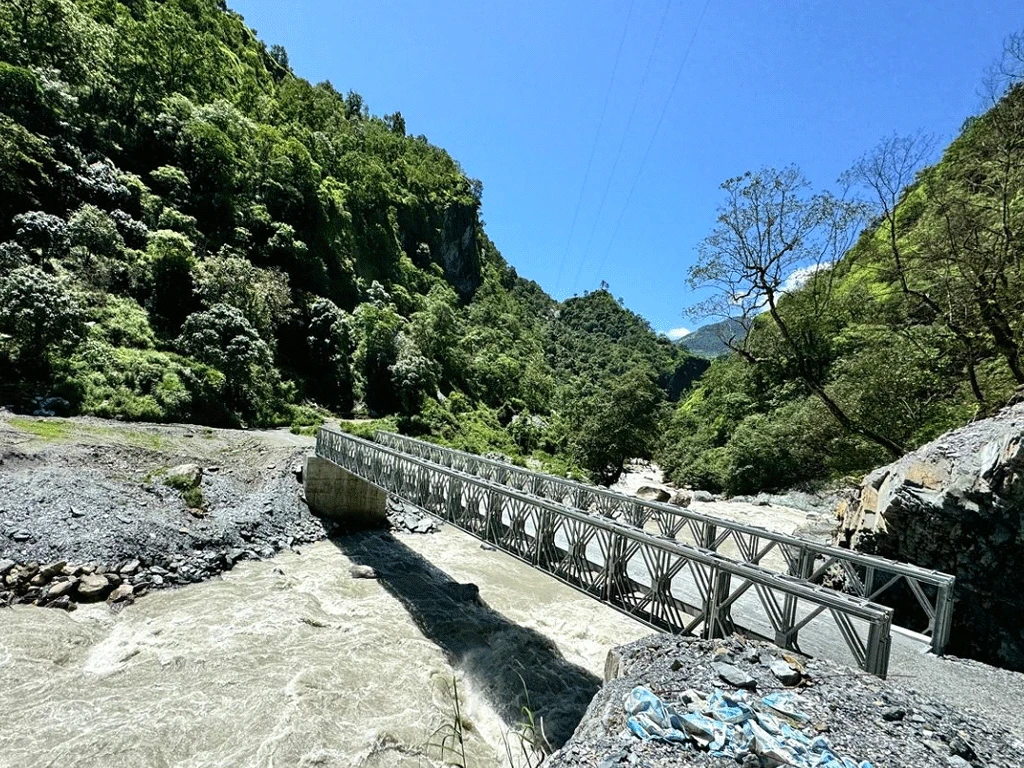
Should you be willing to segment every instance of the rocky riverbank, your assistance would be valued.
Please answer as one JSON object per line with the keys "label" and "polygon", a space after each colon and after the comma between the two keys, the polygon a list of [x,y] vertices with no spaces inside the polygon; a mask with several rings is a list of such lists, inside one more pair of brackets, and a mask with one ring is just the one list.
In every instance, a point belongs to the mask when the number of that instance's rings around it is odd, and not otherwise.
{"label": "rocky riverbank", "polygon": [[0,414],[0,605],[23,603],[73,609],[78,602],[108,601],[120,605],[152,590],[199,582],[233,567],[238,561],[268,558],[284,549],[324,538],[324,527],[302,500],[301,463],[313,441],[283,432],[251,433],[180,426],[122,425],[90,419],[26,419]]}
{"label": "rocky riverbank", "polygon": [[[767,752],[767,738],[732,757],[715,756],[689,723],[683,731],[690,736],[681,742],[645,740],[630,730],[624,700],[636,687],[643,686],[680,714],[710,715],[714,692],[721,691],[727,699],[744,701],[755,714],[770,713],[792,745],[824,737],[830,751],[861,766],[866,762],[875,768],[982,768],[1012,768],[1024,762],[1024,743],[990,721],[901,686],[828,661],[797,656],[769,644],[735,638],[710,641],[656,634],[612,651],[606,669],[606,682],[591,704],[571,740],[545,763],[545,768],[613,768],[631,766],[655,768],[741,765],[745,768],[769,768],[780,764]],[[793,717],[765,705],[764,699],[781,692],[795,704]],[[744,738],[729,725],[724,732],[734,745],[742,744]],[[745,715],[738,713],[740,732]]]}

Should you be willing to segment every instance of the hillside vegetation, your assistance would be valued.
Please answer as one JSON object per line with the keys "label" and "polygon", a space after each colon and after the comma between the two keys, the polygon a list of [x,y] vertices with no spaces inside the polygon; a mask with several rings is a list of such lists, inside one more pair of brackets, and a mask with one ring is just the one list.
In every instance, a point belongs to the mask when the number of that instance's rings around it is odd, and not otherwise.
{"label": "hillside vegetation", "polygon": [[[1024,135],[1024,38],[1014,37],[988,81],[991,109],[965,123],[961,133],[931,166],[931,144],[922,137],[891,137],[864,156],[842,181],[854,193],[841,196],[813,190],[796,169],[767,169],[726,182],[718,227],[704,240],[690,282],[713,288],[714,296],[699,310],[743,317],[751,332],[734,340],[731,355],[717,360],[675,411],[658,456],[674,481],[737,494],[821,482],[868,469],[1009,402],[1024,382]],[[798,270],[807,280],[796,290],[785,281]]]}
{"label": "hillside vegetation", "polygon": [[425,137],[409,135],[401,113],[374,117],[357,92],[340,93],[329,83],[311,84],[292,73],[284,49],[264,46],[236,13],[217,0],[7,0],[0,5],[0,405],[132,420],[197,422],[213,425],[316,424],[323,413],[391,418],[400,428],[478,451],[499,449],[517,458],[534,455],[563,471],[579,467],[605,482],[617,476],[626,457],[652,453],[663,410],[702,371],[702,364],[661,338],[603,289],[560,305],[510,268],[484,233],[478,216],[483,187]]}

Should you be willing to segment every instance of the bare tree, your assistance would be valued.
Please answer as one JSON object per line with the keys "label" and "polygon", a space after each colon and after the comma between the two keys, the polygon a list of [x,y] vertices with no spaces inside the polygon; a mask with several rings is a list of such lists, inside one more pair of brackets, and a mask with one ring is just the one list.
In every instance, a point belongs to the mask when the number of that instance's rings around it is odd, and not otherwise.
{"label": "bare tree", "polygon": [[953,334],[964,350],[966,371],[973,395],[980,404],[986,400],[978,379],[976,366],[980,356],[974,330],[961,319],[962,315],[949,295],[941,296],[941,287],[949,282],[924,279],[934,271],[932,264],[926,267],[912,254],[905,252],[904,241],[913,225],[901,203],[916,182],[919,174],[933,158],[935,141],[930,135],[919,134],[904,136],[894,135],[883,140],[873,149],[860,158],[841,180],[847,185],[864,189],[869,195],[871,209],[885,240],[891,276],[906,297],[925,308]]}
{"label": "bare tree", "polygon": [[[876,443],[895,456],[903,455],[903,447],[889,438],[855,421],[825,389],[825,371],[818,350],[820,333],[815,332],[831,303],[834,265],[849,248],[863,222],[864,206],[824,192],[815,193],[798,169],[791,167],[783,169],[766,169],[728,180],[721,185],[727,199],[719,209],[718,225],[698,247],[698,262],[690,268],[689,283],[695,289],[712,289],[712,295],[692,310],[693,314],[737,317],[748,330],[762,314],[772,323],[799,379],[823,404],[844,429]],[[780,311],[780,303],[789,289],[794,275],[802,273],[808,277],[801,295],[801,319]],[[750,333],[743,339],[731,338],[728,346],[753,365],[765,363],[752,346]]]}

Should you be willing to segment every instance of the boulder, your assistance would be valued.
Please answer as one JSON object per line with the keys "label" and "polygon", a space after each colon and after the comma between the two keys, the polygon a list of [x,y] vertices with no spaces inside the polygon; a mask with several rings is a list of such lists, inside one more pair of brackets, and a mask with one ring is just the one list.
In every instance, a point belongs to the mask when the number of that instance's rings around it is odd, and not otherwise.
{"label": "boulder", "polygon": [[701,490],[697,490],[692,493],[692,500],[695,501],[705,503],[713,502],[715,499],[713,495],[709,492]]}
{"label": "boulder", "polygon": [[108,600],[113,603],[125,601],[132,597],[134,593],[134,588],[131,584],[125,583],[119,586],[109,595]]}
{"label": "boulder", "polygon": [[349,569],[350,576],[354,579],[375,579],[379,576],[373,567],[365,565],[352,565]]}
{"label": "boulder", "polygon": [[757,685],[755,680],[743,670],[732,664],[721,662],[714,662],[712,667],[719,678],[735,688],[754,690]]}
{"label": "boulder", "polygon": [[46,595],[46,599],[55,599],[71,593],[78,584],[78,580],[73,577],[64,581],[53,583],[47,588]]}
{"label": "boulder", "polygon": [[770,671],[784,686],[793,686],[797,685],[801,682],[802,676],[800,672],[783,659],[777,659],[770,663]]}
{"label": "boulder", "polygon": [[678,490],[673,494],[669,500],[669,503],[681,507],[689,507],[693,500],[693,495],[692,491],[682,489],[684,490]]}
{"label": "boulder", "polygon": [[6,575],[16,565],[15,561],[8,559],[0,559],[0,577]]}
{"label": "boulder", "polygon": [[98,574],[87,574],[82,577],[77,586],[77,592],[79,600],[83,602],[97,602],[103,599],[110,590],[111,586],[104,575]]}
{"label": "boulder", "polygon": [[203,472],[202,468],[198,465],[193,463],[189,463],[176,466],[168,470],[164,477],[164,482],[168,485],[184,490],[198,487],[201,483]]}
{"label": "boulder", "polygon": [[[950,573],[956,577],[955,602],[949,652],[1024,671],[1024,603],[1020,600],[1016,581],[1024,566],[1024,435],[1024,404],[1019,404],[945,434],[889,465],[872,471],[836,509],[840,522],[839,543],[883,556]],[[914,599],[909,593],[901,598],[909,603]]]}
{"label": "boulder", "polygon": [[661,502],[666,502],[670,500],[671,494],[665,487],[646,485],[637,489],[635,496],[646,501]]}

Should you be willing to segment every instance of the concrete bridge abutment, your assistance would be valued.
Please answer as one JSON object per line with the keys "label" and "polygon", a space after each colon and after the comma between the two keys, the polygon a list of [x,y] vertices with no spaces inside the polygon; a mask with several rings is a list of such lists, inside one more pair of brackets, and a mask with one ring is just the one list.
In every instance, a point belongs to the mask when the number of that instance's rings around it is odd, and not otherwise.
{"label": "concrete bridge abutment", "polygon": [[387,523],[387,492],[329,460],[315,456],[307,456],[303,477],[306,502],[316,516],[332,521],[345,528],[354,530],[384,527]]}

